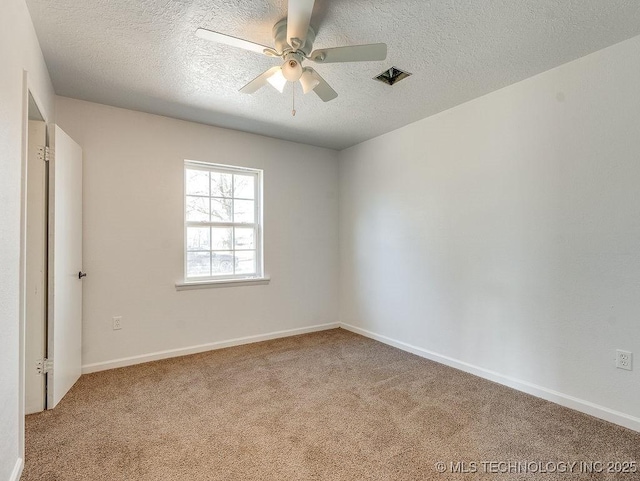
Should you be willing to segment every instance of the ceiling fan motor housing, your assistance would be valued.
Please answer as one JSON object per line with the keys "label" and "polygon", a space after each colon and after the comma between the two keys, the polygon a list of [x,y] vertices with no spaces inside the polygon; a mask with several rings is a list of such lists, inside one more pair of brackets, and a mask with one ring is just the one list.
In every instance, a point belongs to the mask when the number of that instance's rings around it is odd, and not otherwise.
{"label": "ceiling fan motor housing", "polygon": [[312,52],[316,34],[313,28],[309,26],[306,40],[304,44],[296,49],[287,42],[287,18],[284,18],[275,24],[273,28],[274,43],[277,51],[284,53],[297,50],[307,56]]}

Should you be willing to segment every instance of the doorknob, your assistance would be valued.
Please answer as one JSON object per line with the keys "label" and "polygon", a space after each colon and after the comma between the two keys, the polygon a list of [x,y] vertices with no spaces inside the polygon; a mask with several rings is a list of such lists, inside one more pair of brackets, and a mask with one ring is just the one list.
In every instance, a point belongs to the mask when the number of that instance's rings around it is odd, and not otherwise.
{"label": "doorknob", "polygon": [[79,271],[78,274],[78,279],[82,279],[82,278],[87,276],[87,274],[82,272],[83,271]]}

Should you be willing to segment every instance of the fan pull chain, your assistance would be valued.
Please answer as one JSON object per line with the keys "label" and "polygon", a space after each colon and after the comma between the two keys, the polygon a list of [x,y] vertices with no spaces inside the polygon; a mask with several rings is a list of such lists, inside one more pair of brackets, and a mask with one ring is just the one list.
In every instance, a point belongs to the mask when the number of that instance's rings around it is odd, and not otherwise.
{"label": "fan pull chain", "polygon": [[292,88],[292,116],[294,116],[296,115],[295,104],[295,83],[293,83]]}

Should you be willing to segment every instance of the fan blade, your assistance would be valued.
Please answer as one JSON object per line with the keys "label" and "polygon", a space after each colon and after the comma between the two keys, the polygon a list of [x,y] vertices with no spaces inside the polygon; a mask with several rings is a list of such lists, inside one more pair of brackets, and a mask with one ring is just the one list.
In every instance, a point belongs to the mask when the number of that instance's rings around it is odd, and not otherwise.
{"label": "fan blade", "polygon": [[308,68],[312,73],[318,83],[313,90],[324,102],[328,102],[336,98],[339,95],[330,86],[314,69]]}
{"label": "fan blade", "polygon": [[315,0],[289,0],[288,8],[287,29],[287,41],[292,48],[297,49],[302,48],[305,44]]}
{"label": "fan blade", "polygon": [[363,61],[374,61],[385,60],[387,55],[387,46],[382,42],[377,44],[372,44],[332,48],[316,50],[312,52],[309,58],[314,61],[320,63],[356,62]]}
{"label": "fan blade", "polygon": [[227,35],[201,28],[196,30],[196,35],[201,38],[218,43],[240,48],[262,54],[265,54],[265,50],[269,51],[271,48],[245,40]]}
{"label": "fan blade", "polygon": [[281,66],[275,66],[265,72],[257,77],[246,85],[240,89],[240,92],[248,94],[252,94],[264,86],[268,83],[268,79],[274,75],[281,70]]}

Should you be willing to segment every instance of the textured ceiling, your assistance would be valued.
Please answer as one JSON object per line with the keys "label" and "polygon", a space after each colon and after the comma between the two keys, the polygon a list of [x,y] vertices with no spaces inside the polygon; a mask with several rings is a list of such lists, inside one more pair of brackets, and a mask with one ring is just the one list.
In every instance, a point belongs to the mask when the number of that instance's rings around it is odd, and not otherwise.
{"label": "textured ceiling", "polygon": [[[381,62],[313,65],[340,95],[336,100],[324,104],[313,92],[303,97],[298,84],[296,95],[296,117],[291,117],[291,83],[282,95],[268,85],[253,95],[240,94],[237,90],[263,71],[277,64],[279,60],[203,40],[194,35],[196,28],[202,27],[272,46],[271,26],[286,15],[286,0],[27,0],[56,92],[66,96],[337,149],[345,148],[562,64],[618,42],[640,34],[640,4],[639,0],[317,0],[312,23],[318,32],[314,48],[381,42],[388,43],[388,60]],[[371,79],[391,65],[414,74],[392,87]]]}

